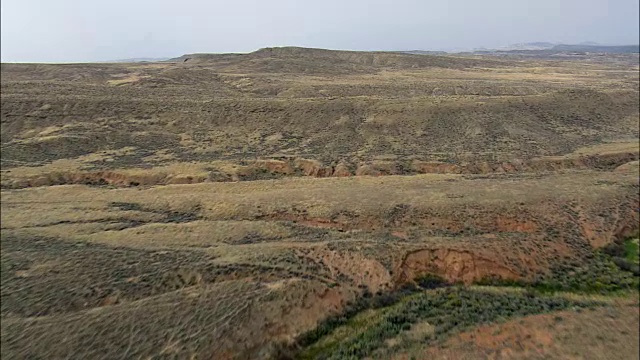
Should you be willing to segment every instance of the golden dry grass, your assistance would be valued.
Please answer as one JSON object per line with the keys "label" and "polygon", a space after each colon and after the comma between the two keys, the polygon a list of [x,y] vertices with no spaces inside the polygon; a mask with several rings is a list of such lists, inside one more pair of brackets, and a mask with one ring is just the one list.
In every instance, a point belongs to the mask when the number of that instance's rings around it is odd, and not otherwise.
{"label": "golden dry grass", "polygon": [[[35,220],[31,215],[43,207],[75,213],[83,218],[89,215],[94,206],[99,209],[114,201],[138,203],[152,209],[182,210],[200,206],[202,217],[212,220],[242,219],[257,215],[259,211],[268,212],[280,209],[306,208],[310,217],[326,217],[337,211],[346,209],[364,215],[377,215],[382,209],[399,204],[406,204],[413,207],[482,203],[493,204],[516,202],[534,203],[543,198],[571,197],[595,200],[609,197],[626,183],[633,184],[637,180],[633,173],[614,174],[584,171],[568,171],[563,174],[551,174],[543,177],[531,176],[508,176],[467,180],[461,175],[434,174],[410,176],[364,177],[316,179],[310,178],[292,178],[247,182],[162,186],[145,189],[106,189],[81,186],[63,186],[3,192],[3,204],[18,210],[9,212],[4,219],[5,226],[20,225],[12,220],[18,216]],[[615,179],[615,184],[599,185]]]}
{"label": "golden dry grass", "polygon": [[[632,59],[609,57],[588,62],[400,55],[391,53],[344,53],[310,49],[268,49],[246,55],[194,56],[190,60],[151,64],[2,64],[2,172],[0,249],[2,254],[2,356],[8,358],[59,358],[73,356],[88,358],[275,358],[327,319],[372,296],[386,296],[431,274],[468,284],[496,276],[528,282],[576,269],[593,258],[597,248],[638,231],[638,70]],[[435,329],[428,322],[419,322],[386,344],[395,350]],[[380,312],[364,311],[350,320],[364,332]],[[625,307],[630,295],[588,298],[614,308]],[[348,337],[349,326],[340,327],[319,343]],[[557,294],[572,300],[586,300],[583,294]],[[482,291],[524,291],[492,287]]]}

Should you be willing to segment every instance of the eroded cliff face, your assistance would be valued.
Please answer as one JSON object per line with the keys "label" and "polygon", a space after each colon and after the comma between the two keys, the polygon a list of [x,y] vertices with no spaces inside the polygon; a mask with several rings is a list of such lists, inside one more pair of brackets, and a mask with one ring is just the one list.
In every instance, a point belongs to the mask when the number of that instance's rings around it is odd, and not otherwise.
{"label": "eroded cliff face", "polygon": [[222,169],[203,165],[202,169],[193,173],[157,170],[131,172],[124,169],[115,169],[95,171],[70,168],[66,170],[48,170],[44,166],[38,175],[21,175],[19,170],[3,174],[2,187],[9,189],[72,184],[107,185],[122,187],[129,186],[145,186],[210,182],[243,181],[293,176],[304,176],[321,178],[332,177],[402,175],[421,174],[485,174],[520,173],[547,171],[551,172],[573,169],[587,169],[627,171],[636,167],[640,155],[637,151],[573,157],[544,157],[525,160],[515,159],[508,161],[466,161],[459,163],[451,163],[415,160],[409,163],[398,161],[376,161],[350,165],[344,161],[332,166],[313,159],[297,158],[293,160],[261,159],[240,164],[230,164]]}
{"label": "eroded cliff face", "polygon": [[499,256],[489,257],[479,252],[443,248],[439,249],[427,249],[411,252],[400,262],[394,272],[395,276],[394,281],[396,285],[401,285],[412,281],[428,274],[436,275],[451,283],[461,282],[467,285],[488,278],[497,278],[503,280],[520,280],[525,276],[503,263]]}
{"label": "eroded cliff face", "polygon": [[529,281],[549,273],[552,268],[566,261],[580,262],[588,258],[593,251],[618,239],[638,234],[640,221],[637,187],[630,186],[628,192],[600,198],[595,202],[567,199],[547,200],[528,206],[469,205],[460,207],[418,209],[407,206],[396,207],[378,218],[344,214],[334,218],[308,218],[303,214],[278,214],[276,218],[295,222],[304,226],[379,234],[383,232],[389,236],[388,251],[394,260],[386,268],[374,260],[357,253],[325,250],[312,254],[328,266],[341,270],[360,285],[365,285],[372,289],[396,288],[427,275],[436,275],[449,282],[469,284],[487,279]]}
{"label": "eroded cliff face", "polygon": [[624,237],[637,234],[639,221],[637,196],[628,195],[595,204],[575,203],[543,203],[527,211],[488,208],[471,210],[473,217],[459,209],[448,212],[438,211],[438,217],[426,216],[414,209],[396,217],[394,222],[371,218],[360,218],[343,216],[339,219],[308,219],[303,216],[298,216],[279,214],[277,219],[287,219],[303,226],[346,231],[355,231],[380,235],[380,231],[387,232],[390,237],[384,248],[392,262],[385,265],[377,258],[364,255],[356,249],[336,250],[322,246],[304,255],[329,268],[334,277],[344,276],[357,286],[365,286],[373,291],[397,288],[428,275],[437,275],[448,282],[470,284],[489,279],[499,280],[530,281],[549,273],[552,268],[566,261],[583,261],[596,249]]}

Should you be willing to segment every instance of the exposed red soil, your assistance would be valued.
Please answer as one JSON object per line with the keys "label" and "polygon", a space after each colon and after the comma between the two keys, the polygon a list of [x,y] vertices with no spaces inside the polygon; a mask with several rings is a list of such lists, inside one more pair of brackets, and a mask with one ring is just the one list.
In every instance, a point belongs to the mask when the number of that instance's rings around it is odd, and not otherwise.
{"label": "exposed red soil", "polygon": [[[516,159],[508,162],[497,162],[491,163],[484,161],[472,163],[466,162],[458,164],[439,162],[414,160],[409,169],[404,169],[398,162],[383,161],[361,164],[353,174],[345,163],[340,163],[334,167],[325,165],[316,160],[306,159],[297,159],[290,161],[269,159],[256,161],[248,165],[236,168],[235,172],[223,178],[227,181],[249,179],[261,171],[282,176],[301,176],[326,177],[403,175],[412,173],[430,174],[479,174],[554,171],[569,169],[590,169],[613,170],[618,168],[622,171],[639,159],[639,152],[624,152],[599,155],[593,155],[570,158],[536,158],[525,161]],[[55,172],[31,177],[11,179],[2,183],[3,188],[22,188],[44,186],[72,184],[107,185],[118,186],[145,186],[175,184],[187,184],[213,181],[206,176],[171,175],[165,174],[133,175],[115,171],[85,171]]]}
{"label": "exposed red soil", "polygon": [[109,185],[123,187],[145,185],[172,184],[183,184],[198,183],[206,181],[206,177],[184,176],[169,176],[165,174],[130,174],[113,171],[79,171],[77,172],[55,172],[22,179],[15,180],[10,183],[3,183],[3,187],[8,188],[23,188],[45,186],[74,184],[95,185]]}
{"label": "exposed red soil", "polygon": [[335,168],[333,172],[332,176],[337,177],[345,177],[352,176],[352,174],[347,165],[343,163],[339,163]]}
{"label": "exposed red soil", "polygon": [[[541,203],[527,207],[527,211],[520,209],[473,207],[441,209],[419,209],[407,208],[392,215],[382,212],[379,217],[348,215],[343,214],[332,218],[313,218],[300,213],[280,212],[260,218],[278,221],[291,221],[305,226],[336,229],[341,231],[358,230],[368,232],[388,231],[389,235],[399,239],[410,240],[403,255],[394,261],[392,286],[400,286],[427,274],[436,274],[448,281],[469,284],[483,279],[494,278],[505,280],[530,280],[537,275],[548,273],[551,267],[566,259],[579,259],[593,247],[601,247],[619,238],[637,233],[639,226],[638,200],[636,196],[625,199],[612,199],[610,204],[588,204]],[[322,250],[322,254],[313,254],[325,265],[353,279],[358,284],[363,284],[376,289],[390,280],[385,276],[382,282],[361,275],[363,270],[356,267],[353,272],[343,267],[355,262],[366,267],[368,271],[381,267],[358,255]],[[455,234],[453,238],[432,238],[429,234]],[[415,229],[413,235],[409,229]]]}
{"label": "exposed red soil", "polygon": [[478,251],[470,251],[441,248],[439,249],[426,249],[408,253],[394,271],[395,283],[399,285],[409,282],[426,274],[435,274],[450,282],[461,282],[468,284],[491,277],[506,280],[520,280],[524,275],[504,264],[494,256],[483,255]]}

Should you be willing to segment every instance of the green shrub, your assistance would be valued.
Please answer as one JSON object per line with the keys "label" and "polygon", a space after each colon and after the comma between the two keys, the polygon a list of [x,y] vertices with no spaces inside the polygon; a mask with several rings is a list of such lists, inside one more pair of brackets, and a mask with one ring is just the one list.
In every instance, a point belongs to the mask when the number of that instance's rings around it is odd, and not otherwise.
{"label": "green shrub", "polygon": [[585,293],[594,293],[605,294],[629,290],[638,289],[639,280],[637,268],[623,258],[617,257],[612,257],[609,253],[618,253],[609,249],[601,252],[596,252],[591,259],[587,259],[582,266],[578,266],[569,264],[565,266],[560,266],[553,268],[550,276],[539,280],[529,285],[535,289],[543,292],[566,291]]}
{"label": "green shrub", "polygon": [[360,358],[372,355],[376,351],[383,347],[385,340],[398,336],[401,332],[409,330],[414,323],[426,321],[435,326],[435,333],[423,341],[433,342],[470,326],[514,317],[565,309],[571,307],[579,307],[594,306],[596,302],[584,302],[555,297],[516,292],[499,292],[476,290],[456,286],[426,291],[412,295],[388,309],[375,324],[370,324],[355,336],[349,337],[323,349],[322,354],[314,353],[315,356],[328,359],[339,359]]}
{"label": "green shrub", "polygon": [[441,287],[445,287],[450,285],[446,280],[439,276],[434,274],[426,274],[414,280],[420,287],[424,289],[433,289]]}

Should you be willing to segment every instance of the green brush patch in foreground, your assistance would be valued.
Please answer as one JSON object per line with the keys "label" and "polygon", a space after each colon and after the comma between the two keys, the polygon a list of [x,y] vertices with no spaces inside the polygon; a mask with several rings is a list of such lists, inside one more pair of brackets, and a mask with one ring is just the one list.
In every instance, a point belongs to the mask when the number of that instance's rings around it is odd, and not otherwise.
{"label": "green brush patch in foreground", "polygon": [[606,295],[631,291],[637,291],[640,285],[640,272],[638,262],[638,239],[633,238],[614,242],[592,254],[589,258],[578,261],[568,262],[553,267],[549,275],[532,282],[503,280],[487,278],[475,283],[478,285],[498,286],[507,287],[520,287],[543,293],[568,292]]}
{"label": "green brush patch in foreground", "polygon": [[632,272],[637,276],[640,275],[638,268],[640,264],[639,251],[639,239],[637,235],[636,236],[624,239],[619,239],[608,245],[602,249],[603,253],[611,257],[613,260],[621,269]]}
{"label": "green brush patch in foreground", "polygon": [[425,291],[411,295],[391,306],[380,309],[374,312],[368,311],[360,314],[311,345],[301,352],[298,357],[302,359],[356,359],[368,356],[383,356],[384,351],[404,344],[389,341],[412,329],[415,324],[427,322],[433,330],[423,335],[419,341],[424,344],[444,339],[451,334],[472,326],[510,318],[571,308],[581,308],[599,305],[596,301],[582,301],[572,300],[561,297],[537,295],[533,293],[521,291],[504,291],[466,288],[458,286]]}
{"label": "green brush patch in foreground", "polygon": [[639,240],[640,239],[636,238],[634,239],[630,239],[626,240],[624,244],[625,248],[625,256],[627,260],[637,265],[640,263],[639,254]]}

